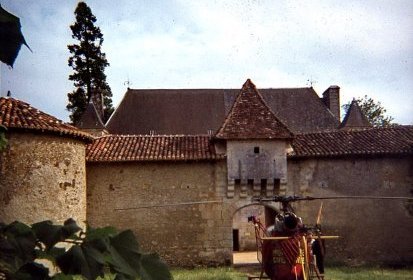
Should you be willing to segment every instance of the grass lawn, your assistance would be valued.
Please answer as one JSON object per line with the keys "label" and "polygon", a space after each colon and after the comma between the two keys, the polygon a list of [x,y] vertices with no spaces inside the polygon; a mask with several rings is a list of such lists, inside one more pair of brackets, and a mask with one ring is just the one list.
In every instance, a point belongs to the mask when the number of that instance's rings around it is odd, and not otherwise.
{"label": "grass lawn", "polygon": [[[332,267],[326,269],[325,279],[328,280],[383,280],[406,280],[410,279],[413,280],[413,268],[407,269],[397,269],[369,268]],[[175,269],[171,270],[175,280],[230,280],[234,280],[247,279],[246,275],[248,271],[244,268],[240,269],[225,267],[220,268],[195,269],[191,270]],[[260,274],[253,269],[255,275]]]}
{"label": "grass lawn", "polygon": [[413,268],[407,269],[399,269],[377,268],[367,268],[359,267],[361,268],[341,267],[326,268],[326,280],[376,280],[400,280],[409,279],[413,280]]}
{"label": "grass lawn", "polygon": [[194,279],[207,280],[243,280],[247,279],[246,273],[237,271],[233,268],[229,267],[222,267],[218,268],[207,268],[187,270],[179,269],[173,269],[172,272],[174,280],[190,280]]}

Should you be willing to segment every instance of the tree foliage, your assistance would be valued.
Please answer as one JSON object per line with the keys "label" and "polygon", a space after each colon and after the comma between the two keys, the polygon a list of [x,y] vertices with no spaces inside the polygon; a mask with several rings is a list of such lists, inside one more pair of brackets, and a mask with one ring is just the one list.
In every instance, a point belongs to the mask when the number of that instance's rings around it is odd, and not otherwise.
{"label": "tree foliage", "polygon": [[103,35],[99,27],[95,26],[96,18],[87,4],[83,2],[79,2],[75,12],[76,22],[70,26],[72,33],[72,38],[78,41],[77,44],[67,45],[71,55],[68,60],[68,65],[73,68],[74,73],[69,76],[69,80],[74,81],[75,90],[67,95],[69,100],[67,108],[71,113],[70,118],[73,123],[77,123],[85,109],[87,104],[93,95],[103,99],[103,121],[107,120],[113,111],[112,98],[112,92],[106,80],[105,69],[109,64],[104,53],[100,50],[103,42]]}
{"label": "tree foliage", "polygon": [[[391,125],[394,118],[390,116],[386,116],[386,109],[382,106],[380,102],[373,99],[365,95],[363,98],[359,97],[356,100],[362,111],[369,121],[374,127],[382,127]],[[350,107],[351,102],[346,103],[342,107],[346,115]]]}
{"label": "tree foliage", "polygon": [[[61,225],[55,225],[50,221],[44,221],[29,226],[19,222],[14,222],[8,225],[0,224],[0,276],[2,272],[7,279],[75,279],[74,275],[80,275],[86,279],[95,279],[103,276],[107,273],[114,275],[115,279],[132,279],[155,280],[172,279],[169,269],[159,258],[156,254],[147,254],[140,251],[139,245],[130,229],[119,233],[113,228],[109,227],[93,229],[89,228],[84,233],[74,220],[68,219]],[[57,274],[50,276],[49,269],[38,260],[45,259],[50,261],[60,270]],[[62,242],[67,244],[72,246],[62,246]]]}

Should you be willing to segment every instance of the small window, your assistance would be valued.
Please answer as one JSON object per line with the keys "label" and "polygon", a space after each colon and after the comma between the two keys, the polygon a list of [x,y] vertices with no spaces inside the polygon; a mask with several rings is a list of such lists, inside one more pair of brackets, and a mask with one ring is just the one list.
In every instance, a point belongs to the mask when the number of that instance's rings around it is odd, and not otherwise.
{"label": "small window", "polygon": [[260,148],[258,147],[254,147],[254,153],[257,154],[260,152]]}

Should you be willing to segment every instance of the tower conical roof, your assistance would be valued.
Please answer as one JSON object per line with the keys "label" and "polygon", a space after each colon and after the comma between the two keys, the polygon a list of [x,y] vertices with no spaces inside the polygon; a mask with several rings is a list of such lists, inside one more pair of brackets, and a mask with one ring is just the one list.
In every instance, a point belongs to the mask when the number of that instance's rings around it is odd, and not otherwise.
{"label": "tower conical roof", "polygon": [[83,129],[104,129],[105,127],[94,104],[91,99],[86,108],[77,125],[78,128]]}
{"label": "tower conical roof", "polygon": [[216,134],[216,138],[225,139],[288,139],[293,138],[293,134],[290,131],[273,113],[266,104],[263,98],[249,78],[243,86],[223,124]]}
{"label": "tower conical roof", "polygon": [[358,103],[354,98],[345,116],[343,121],[340,126],[340,129],[348,129],[346,130],[355,129],[360,129],[373,127],[369,121],[362,111]]}

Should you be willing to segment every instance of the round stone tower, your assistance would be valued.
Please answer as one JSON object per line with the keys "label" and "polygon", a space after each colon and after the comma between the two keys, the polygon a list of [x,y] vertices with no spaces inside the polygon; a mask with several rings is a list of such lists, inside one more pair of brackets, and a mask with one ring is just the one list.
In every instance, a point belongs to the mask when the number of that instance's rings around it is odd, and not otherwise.
{"label": "round stone tower", "polygon": [[7,128],[6,137],[8,142],[6,148],[0,151],[0,222],[9,223],[16,220],[29,224],[45,220],[51,220],[57,223],[61,223],[68,218],[73,218],[80,224],[86,221],[86,183],[85,150],[86,144],[93,139],[90,135],[32,107],[27,103],[11,98],[1,97],[0,102],[0,124]]}

